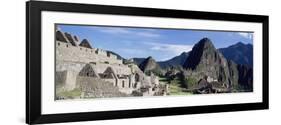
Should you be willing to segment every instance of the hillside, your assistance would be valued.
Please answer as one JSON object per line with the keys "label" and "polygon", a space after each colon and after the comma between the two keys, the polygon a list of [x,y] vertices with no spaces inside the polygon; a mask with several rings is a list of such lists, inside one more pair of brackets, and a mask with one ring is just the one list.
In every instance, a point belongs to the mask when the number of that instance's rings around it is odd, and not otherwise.
{"label": "hillside", "polygon": [[226,48],[222,48],[218,50],[224,55],[226,59],[231,60],[233,60],[235,63],[245,65],[252,67],[253,65],[253,45],[251,44],[245,44],[241,42],[237,42],[239,43],[230,46]]}

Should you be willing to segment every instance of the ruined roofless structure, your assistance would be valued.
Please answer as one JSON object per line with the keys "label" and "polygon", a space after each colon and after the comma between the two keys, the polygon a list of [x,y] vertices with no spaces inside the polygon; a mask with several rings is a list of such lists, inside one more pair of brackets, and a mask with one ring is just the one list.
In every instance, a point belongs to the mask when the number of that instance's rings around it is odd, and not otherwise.
{"label": "ruined roofless structure", "polygon": [[[95,47],[90,44],[89,40],[84,39],[80,42],[79,38],[68,33],[65,33],[57,29],[56,34],[56,83],[56,87],[58,86],[65,91],[70,91],[76,88],[84,89],[82,88],[86,86],[87,89],[88,89],[94,84],[101,84],[110,83],[111,86],[117,88],[121,92],[129,95],[134,91],[140,92],[140,89],[145,87],[145,91],[142,90],[142,95],[153,95],[152,86],[155,86],[159,84],[158,77],[153,75],[149,76],[145,75],[139,68],[138,66],[132,63],[128,64],[124,64],[122,60],[117,58],[117,56],[105,50],[100,49]],[[97,97],[96,95],[92,95],[93,97]],[[89,91],[93,91],[93,90],[86,90]]]}

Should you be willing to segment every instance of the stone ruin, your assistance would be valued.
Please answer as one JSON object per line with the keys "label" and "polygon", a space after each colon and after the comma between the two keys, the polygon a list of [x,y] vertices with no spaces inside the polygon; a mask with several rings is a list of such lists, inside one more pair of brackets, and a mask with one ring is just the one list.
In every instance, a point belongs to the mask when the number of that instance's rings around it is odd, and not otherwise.
{"label": "stone ruin", "polygon": [[[165,95],[167,89],[162,89],[164,88],[159,83],[158,77],[152,74],[148,76],[141,71],[138,66],[133,63],[128,63],[124,64],[122,59],[118,59],[117,56],[105,50],[98,48],[94,48],[87,39],[84,39],[80,42],[78,37],[58,30],[57,29],[55,39],[56,37],[56,94],[59,91],[70,91],[78,88],[78,89],[82,91],[80,98],[112,97],[137,96],[146,96],[161,95]],[[56,99],[63,99],[67,97],[56,97]]]}

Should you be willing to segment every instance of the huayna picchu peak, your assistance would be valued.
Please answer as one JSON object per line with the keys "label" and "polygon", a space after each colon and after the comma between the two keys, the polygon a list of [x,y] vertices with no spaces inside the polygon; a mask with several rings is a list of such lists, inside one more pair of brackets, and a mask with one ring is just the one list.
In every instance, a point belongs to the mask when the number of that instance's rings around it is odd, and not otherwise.
{"label": "huayna picchu peak", "polygon": [[[239,74],[241,74],[241,72],[250,72],[251,69],[246,66],[241,67],[234,62],[230,60],[227,60],[220,52],[220,51],[215,48],[211,40],[207,38],[203,38],[196,44],[195,44],[190,53],[183,66],[186,69],[184,77],[191,78],[198,80],[204,79],[206,76],[209,83],[214,83],[218,89],[219,90],[227,92],[231,91],[233,88],[239,86],[248,87],[248,90],[251,90],[253,88],[249,88],[248,82],[244,82],[245,80],[243,79],[249,80],[249,82],[252,78],[252,76],[239,77]],[[193,87],[197,87],[195,84]],[[242,82],[239,81],[244,81]]]}

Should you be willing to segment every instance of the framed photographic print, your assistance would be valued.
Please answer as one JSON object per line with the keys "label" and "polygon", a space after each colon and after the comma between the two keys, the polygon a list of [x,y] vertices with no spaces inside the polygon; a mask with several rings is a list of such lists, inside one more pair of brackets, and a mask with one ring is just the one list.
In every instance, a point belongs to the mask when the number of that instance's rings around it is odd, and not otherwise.
{"label": "framed photographic print", "polygon": [[268,109],[268,94],[268,16],[190,11],[146,8],[112,6],[53,2],[29,1],[26,5],[27,20],[26,61],[26,123],[31,124],[63,122],[144,117],[203,113]]}

